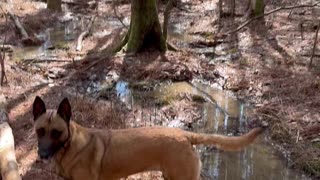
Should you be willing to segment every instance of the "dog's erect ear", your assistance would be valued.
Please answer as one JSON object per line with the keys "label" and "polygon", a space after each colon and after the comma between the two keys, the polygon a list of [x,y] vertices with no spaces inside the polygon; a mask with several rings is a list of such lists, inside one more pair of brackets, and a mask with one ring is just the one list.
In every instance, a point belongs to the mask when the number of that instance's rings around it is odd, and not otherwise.
{"label": "dog's erect ear", "polygon": [[60,104],[58,108],[57,114],[67,122],[68,125],[72,114],[71,110],[71,106],[69,102],[68,98],[64,98]]}
{"label": "dog's erect ear", "polygon": [[33,113],[34,119],[35,121],[38,117],[46,112],[46,109],[45,104],[42,99],[38,96],[36,96],[36,97],[33,104]]}

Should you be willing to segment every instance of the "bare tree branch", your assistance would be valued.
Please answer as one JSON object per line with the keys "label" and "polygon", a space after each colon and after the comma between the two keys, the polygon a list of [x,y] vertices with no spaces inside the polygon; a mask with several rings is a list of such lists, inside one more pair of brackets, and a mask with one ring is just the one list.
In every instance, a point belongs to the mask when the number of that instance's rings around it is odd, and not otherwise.
{"label": "bare tree branch", "polygon": [[248,25],[255,20],[260,19],[260,18],[274,13],[282,10],[288,10],[300,8],[310,8],[315,7],[320,4],[320,2],[316,2],[318,3],[315,3],[311,5],[304,4],[302,5],[288,6],[280,7],[272,10],[263,14],[250,19],[247,21],[243,23],[235,29],[226,33],[227,34],[231,34],[235,33],[239,31]]}
{"label": "bare tree branch", "polygon": [[317,43],[318,35],[320,27],[320,19],[318,25],[316,32],[314,41],[312,54],[310,59],[309,66],[310,68],[312,66],[314,55],[315,57],[315,51]]}

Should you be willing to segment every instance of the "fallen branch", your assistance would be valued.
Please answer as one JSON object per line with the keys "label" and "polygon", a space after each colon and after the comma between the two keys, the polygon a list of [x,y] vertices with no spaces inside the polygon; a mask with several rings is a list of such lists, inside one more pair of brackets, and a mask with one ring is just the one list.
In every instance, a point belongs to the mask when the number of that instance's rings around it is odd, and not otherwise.
{"label": "fallen branch", "polygon": [[52,62],[70,62],[72,61],[71,57],[70,59],[64,59],[52,57],[51,58],[49,57],[36,57],[34,58],[26,58],[22,60],[23,63],[27,63],[28,64],[33,63],[37,63]]}
{"label": "fallen branch", "polygon": [[0,95],[0,164],[1,174],[2,180],[21,180],[21,178],[18,169],[18,165],[16,160],[14,144],[14,138],[12,132],[12,130],[8,122],[9,121],[6,110],[6,101],[4,95]]}
{"label": "fallen branch", "polygon": [[15,25],[24,39],[28,39],[29,37],[29,36],[25,29],[20,22],[17,16],[13,14],[10,10],[7,10],[7,11],[9,15],[13,21]]}
{"label": "fallen branch", "polygon": [[7,12],[13,21],[16,27],[19,31],[22,36],[22,40],[23,44],[28,45],[36,45],[40,44],[40,42],[37,38],[29,36],[27,32],[20,22],[18,17],[9,10],[7,8]]}
{"label": "fallen branch", "polygon": [[83,39],[91,33],[92,27],[94,23],[96,16],[95,14],[91,19],[88,26],[87,30],[86,30],[79,35],[77,42],[76,51],[81,51],[82,47],[82,43]]}
{"label": "fallen branch", "polygon": [[179,48],[167,41],[167,44],[168,50],[175,51],[175,52],[180,51]]}
{"label": "fallen branch", "polygon": [[62,2],[61,3],[73,5],[82,5],[82,6],[86,5],[90,5],[92,3],[96,3],[94,1],[90,1],[87,3],[83,2],[79,2],[71,0],[72,1],[62,0]]}
{"label": "fallen branch", "polygon": [[258,16],[255,16],[255,17],[248,20],[239,26],[235,29],[226,33],[227,34],[231,34],[235,33],[239,31],[248,25],[255,20],[259,19],[263,17],[274,13],[282,10],[288,10],[300,8],[311,8],[316,6],[320,4],[320,2],[316,2],[318,3],[315,3],[311,5],[304,4],[304,5],[289,6],[281,7],[271,10],[270,11]]}
{"label": "fallen branch", "polygon": [[320,19],[318,25],[316,32],[313,46],[312,54],[310,59],[309,66],[310,68],[312,66],[314,55],[315,57],[315,52],[317,43],[318,35],[320,27]]}

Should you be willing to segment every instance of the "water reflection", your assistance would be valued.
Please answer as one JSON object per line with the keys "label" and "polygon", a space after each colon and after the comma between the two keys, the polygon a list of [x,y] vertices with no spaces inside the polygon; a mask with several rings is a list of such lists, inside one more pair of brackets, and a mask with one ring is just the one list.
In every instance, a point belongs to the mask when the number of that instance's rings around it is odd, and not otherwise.
{"label": "water reflection", "polygon": [[[225,152],[212,148],[201,146],[199,146],[198,151],[201,152],[201,159],[203,163],[203,169],[204,179],[248,180],[268,180],[272,179],[295,180],[307,179],[309,178],[297,174],[289,169],[283,161],[279,157],[274,149],[267,141],[266,137],[261,137],[257,139],[256,143],[251,145],[247,148],[240,152]],[[228,135],[237,135],[241,132],[248,131],[246,124],[247,120],[246,115],[250,108],[235,98],[230,96],[222,90],[206,87],[200,84],[194,84],[198,89],[211,97],[217,104],[208,103],[208,102],[203,105],[203,120],[204,124],[200,124],[194,131],[205,133],[216,133]]]}
{"label": "water reflection", "polygon": [[115,90],[116,89],[117,96],[121,102],[125,104],[126,105],[128,109],[132,109],[133,101],[133,97],[131,91],[128,87],[128,82],[124,81],[118,81],[116,84]]}
{"label": "water reflection", "polygon": [[[284,160],[281,160],[275,149],[268,143],[266,136],[262,136],[256,140],[255,144],[250,145],[249,147],[240,152],[226,152],[218,150],[213,147],[208,147],[201,145],[196,148],[200,152],[203,165],[202,170],[202,179],[233,180],[289,180],[297,180],[308,179],[308,178],[294,172],[287,167]],[[181,82],[161,87],[162,95],[167,97],[171,96],[175,96],[182,92],[183,93],[188,93],[205,97],[208,101],[202,104],[202,120],[194,127],[194,131],[204,133],[216,133],[228,135],[239,135],[241,133],[249,131],[247,128],[247,113],[250,112],[250,107],[231,96],[222,90],[213,88],[202,84],[196,83],[191,84],[184,82]]]}
{"label": "water reflection", "polygon": [[[251,180],[305,180],[309,178],[296,173],[290,169],[280,157],[276,150],[269,144],[266,136],[260,136],[256,142],[240,152],[226,152],[207,146],[200,145],[197,148],[200,154],[202,163],[202,170],[201,174],[203,180]],[[202,104],[202,119],[194,127],[193,131],[204,133],[215,133],[229,135],[238,135],[249,130],[247,127],[247,114],[250,110],[250,107],[224,92],[224,91],[200,84],[191,84],[184,82],[180,82],[161,86],[153,92],[155,96],[167,99],[176,96],[180,93],[188,93],[203,96],[207,101]],[[126,82],[119,81],[116,86],[119,99],[132,97],[132,92],[128,87]]]}

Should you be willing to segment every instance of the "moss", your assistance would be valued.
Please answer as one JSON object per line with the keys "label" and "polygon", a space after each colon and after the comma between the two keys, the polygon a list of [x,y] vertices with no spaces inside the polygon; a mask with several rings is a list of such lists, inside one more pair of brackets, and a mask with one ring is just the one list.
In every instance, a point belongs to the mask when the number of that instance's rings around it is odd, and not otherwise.
{"label": "moss", "polygon": [[68,43],[64,42],[56,42],[54,45],[56,49],[69,50],[70,48]]}
{"label": "moss", "polygon": [[129,88],[133,90],[142,91],[148,91],[153,90],[154,86],[154,84],[150,82],[144,81],[140,81],[142,82],[134,82],[129,84]]}
{"label": "moss", "polygon": [[160,23],[159,21],[157,8],[155,0],[142,1],[136,0],[132,0],[131,13],[132,11],[130,27],[127,35],[122,42],[117,50],[121,50],[125,45],[127,53],[136,53],[141,50],[145,47],[149,47],[151,45],[155,47],[162,52],[165,52],[167,48],[165,39],[163,36]]}
{"label": "moss", "polygon": [[160,100],[159,99],[155,101],[155,104],[160,107],[163,106],[171,105],[169,104],[172,102],[168,101]]}
{"label": "moss", "polygon": [[228,49],[227,53],[233,54],[237,52],[237,49],[235,48],[233,48],[229,50]]}
{"label": "moss", "polygon": [[202,103],[206,102],[205,98],[203,96],[197,95],[192,95],[192,100],[195,102]]}
{"label": "moss", "polygon": [[317,159],[303,162],[302,165],[302,169],[307,173],[316,177],[320,177],[320,160],[319,158]]}
{"label": "moss", "polygon": [[177,97],[171,96],[163,96],[156,99],[156,104],[160,105],[164,106],[162,105],[167,105],[172,104],[176,99],[177,101]]}
{"label": "moss", "polygon": [[239,61],[240,65],[243,66],[248,66],[249,64],[247,59],[245,58],[241,58]]}
{"label": "moss", "polygon": [[48,9],[61,12],[62,11],[61,4],[61,0],[47,0],[47,7]]}
{"label": "moss", "polygon": [[320,149],[320,142],[315,142],[311,145],[314,147]]}
{"label": "moss", "polygon": [[271,139],[272,139],[278,142],[283,143],[290,143],[292,141],[291,136],[285,127],[280,123],[277,123],[273,124],[272,128]]}
{"label": "moss", "polygon": [[254,12],[255,16],[258,16],[263,14],[264,12],[264,4],[263,0],[256,0],[256,3],[254,8]]}

